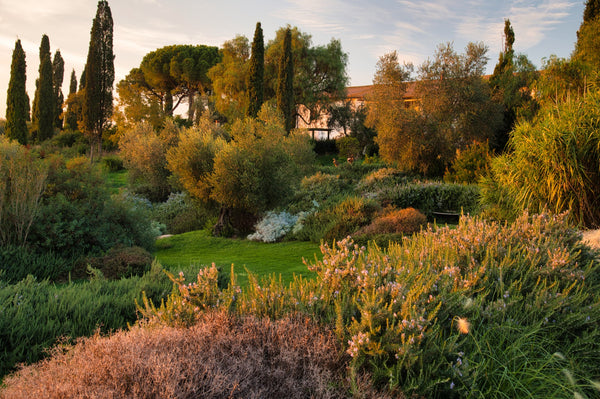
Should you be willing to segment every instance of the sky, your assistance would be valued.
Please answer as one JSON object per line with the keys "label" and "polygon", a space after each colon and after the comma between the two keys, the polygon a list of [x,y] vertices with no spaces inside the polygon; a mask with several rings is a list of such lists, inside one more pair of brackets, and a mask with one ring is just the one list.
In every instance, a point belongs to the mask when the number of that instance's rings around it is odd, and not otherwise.
{"label": "sky", "polygon": [[[256,23],[261,22],[266,43],[273,39],[278,28],[289,24],[312,36],[312,45],[326,45],[332,38],[339,39],[348,57],[347,72],[352,86],[371,84],[379,57],[394,50],[398,52],[400,60],[418,65],[434,55],[437,45],[451,41],[458,52],[462,52],[468,42],[482,42],[489,47],[488,74],[492,71],[502,47],[504,19],[509,18],[515,33],[514,51],[526,55],[540,69],[543,59],[550,56],[569,57],[573,50],[577,31],[582,20],[584,0],[348,0],[109,0],[114,23],[115,85],[133,68],[138,67],[144,55],[163,46],[177,44],[200,44],[218,46],[238,35],[243,35],[252,40]],[[71,71],[75,70],[78,80],[85,64],[90,37],[90,30],[97,6],[97,0],[0,0],[0,117],[4,117],[12,54],[16,40],[20,39],[26,54],[27,70],[27,92],[33,101],[39,62],[39,46],[43,33],[49,36],[52,56],[58,48],[65,62],[64,94],[68,94]]]}

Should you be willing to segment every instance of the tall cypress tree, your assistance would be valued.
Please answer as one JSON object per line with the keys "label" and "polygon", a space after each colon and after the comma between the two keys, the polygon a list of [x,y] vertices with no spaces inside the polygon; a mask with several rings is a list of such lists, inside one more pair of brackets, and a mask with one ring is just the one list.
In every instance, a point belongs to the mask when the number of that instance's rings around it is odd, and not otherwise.
{"label": "tall cypress tree", "polygon": [[283,50],[279,62],[278,77],[277,92],[276,94],[278,107],[284,115],[285,128],[288,133],[294,128],[295,106],[294,102],[293,81],[294,76],[292,51],[291,44],[292,40],[291,29],[287,28],[284,38],[283,45]]}
{"label": "tall cypress tree", "polygon": [[256,117],[264,101],[264,42],[263,33],[260,22],[257,22],[252,45],[252,50],[250,64],[248,88],[249,98],[249,105],[247,115],[251,117]]}
{"label": "tall cypress tree", "polygon": [[89,49],[85,69],[85,85],[82,108],[83,125],[90,140],[91,147],[90,158],[94,160],[95,153],[100,154],[103,133],[110,122],[113,109],[113,98],[112,94],[114,77],[113,32],[113,22],[110,8],[107,1],[99,0],[96,15],[93,21]]}
{"label": "tall cypress tree", "polygon": [[586,3],[583,16],[583,21],[584,23],[593,21],[594,20],[600,15],[600,0],[587,0]]}
{"label": "tall cypress tree", "polygon": [[63,124],[62,116],[63,110],[64,96],[62,92],[62,86],[64,78],[64,61],[61,55],[60,50],[57,50],[55,54],[52,66],[53,66],[53,88],[55,109],[54,116],[54,127],[62,130]]}
{"label": "tall cypress tree", "polygon": [[77,124],[78,120],[77,113],[74,108],[75,107],[74,102],[77,91],[77,80],[75,70],[72,70],[70,80],[70,84],[69,93],[67,99],[67,109],[65,115],[64,122],[65,128],[73,130],[77,130]]}
{"label": "tall cypress tree", "polygon": [[34,138],[38,141],[42,141],[51,138],[53,133],[55,106],[53,87],[53,74],[49,40],[48,36],[44,34],[41,41],[39,53],[40,60],[39,71],[39,76],[36,82],[36,91],[34,99],[33,113],[32,117]]}
{"label": "tall cypress tree", "polygon": [[6,136],[17,141],[22,144],[27,144],[28,136],[27,122],[29,115],[29,98],[26,92],[26,66],[25,53],[21,45],[20,39],[15,42],[15,48],[12,55],[11,72],[7,95],[6,121],[5,130]]}

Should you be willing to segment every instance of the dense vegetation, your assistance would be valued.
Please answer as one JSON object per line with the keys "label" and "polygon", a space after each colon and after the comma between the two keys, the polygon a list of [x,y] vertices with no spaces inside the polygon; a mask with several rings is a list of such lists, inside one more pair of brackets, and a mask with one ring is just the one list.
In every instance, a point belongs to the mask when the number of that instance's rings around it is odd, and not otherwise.
{"label": "dense vegetation", "polygon": [[[48,36],[42,38],[39,85],[29,122],[29,98],[23,93],[25,56],[18,40],[15,46],[5,135],[0,139],[0,374],[4,379],[0,397],[44,397],[81,395],[251,397],[289,395],[293,397],[596,397],[600,389],[600,254],[581,242],[581,229],[599,227],[600,150],[597,57],[597,2],[589,0],[572,59],[550,58],[538,74],[525,56],[514,54],[515,31],[506,19],[504,32],[506,43],[490,81],[483,79],[487,47],[471,42],[461,55],[450,44],[440,45],[433,58],[417,68],[416,82],[411,65],[400,66],[397,53],[385,54],[378,63],[373,93],[366,109],[330,103],[343,96],[347,56],[335,39],[326,46],[312,46],[310,36],[291,26],[280,29],[266,47],[259,22],[250,54],[249,41],[240,35],[219,48],[207,46],[168,46],[151,52],[118,85],[120,105],[112,120],[112,17],[107,2],[102,0],[94,20],[87,64],[79,89],[73,72],[63,125],[60,89],[64,66],[58,50],[52,63]],[[328,142],[314,142],[305,131],[292,128],[296,105],[307,108],[310,121],[329,111],[331,124],[349,134]],[[411,83],[419,106],[406,106],[401,98]],[[172,116],[180,101],[188,102],[188,119]]]}

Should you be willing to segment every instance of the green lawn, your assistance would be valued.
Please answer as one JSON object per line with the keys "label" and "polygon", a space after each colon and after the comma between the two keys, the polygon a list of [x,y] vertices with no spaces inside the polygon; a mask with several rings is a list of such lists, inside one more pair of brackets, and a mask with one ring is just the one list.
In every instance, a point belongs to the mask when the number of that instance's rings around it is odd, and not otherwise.
{"label": "green lawn", "polygon": [[246,285],[248,281],[246,269],[259,276],[281,275],[283,282],[291,282],[294,274],[312,278],[314,274],[308,271],[302,260],[314,261],[316,255],[321,259],[321,254],[318,244],[298,241],[275,243],[270,244],[245,240],[213,237],[205,231],[195,231],[157,240],[156,249],[154,255],[166,269],[176,272],[183,269],[189,270],[190,266],[207,266],[214,262],[217,266],[221,266],[225,272],[229,272],[232,263],[234,266],[234,272],[237,276],[239,284]]}
{"label": "green lawn", "polygon": [[127,186],[128,176],[128,171],[126,170],[115,172],[107,172],[105,175],[107,179],[107,184],[112,195],[113,194],[118,194],[121,188],[125,188]]}

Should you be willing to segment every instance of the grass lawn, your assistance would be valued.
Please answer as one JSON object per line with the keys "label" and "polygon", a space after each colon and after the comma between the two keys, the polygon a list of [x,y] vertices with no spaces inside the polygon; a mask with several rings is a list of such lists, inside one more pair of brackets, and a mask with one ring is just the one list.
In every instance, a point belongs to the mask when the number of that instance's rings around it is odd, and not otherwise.
{"label": "grass lawn", "polygon": [[115,172],[107,172],[105,175],[107,180],[107,184],[109,188],[111,194],[118,194],[121,188],[127,187],[128,175],[128,171],[126,170]]}
{"label": "grass lawn", "polygon": [[246,285],[248,281],[246,269],[260,277],[264,277],[272,275],[280,276],[284,282],[291,282],[294,275],[302,275],[306,277],[312,277],[313,273],[309,272],[301,259],[313,261],[316,255],[321,259],[321,253],[318,244],[307,242],[300,242],[296,241],[276,243],[264,243],[245,240],[214,237],[204,231],[195,231],[157,240],[154,255],[166,269],[176,273],[180,270],[189,270],[191,266],[207,266],[214,262],[217,266],[221,266],[225,272],[229,272],[233,262],[239,285]]}

